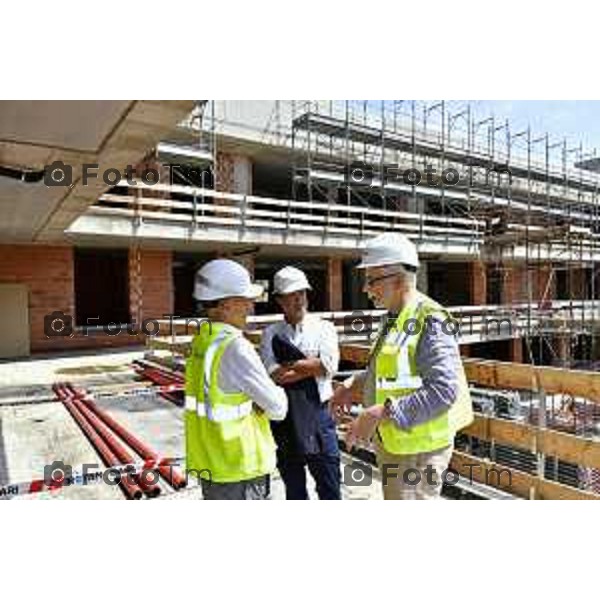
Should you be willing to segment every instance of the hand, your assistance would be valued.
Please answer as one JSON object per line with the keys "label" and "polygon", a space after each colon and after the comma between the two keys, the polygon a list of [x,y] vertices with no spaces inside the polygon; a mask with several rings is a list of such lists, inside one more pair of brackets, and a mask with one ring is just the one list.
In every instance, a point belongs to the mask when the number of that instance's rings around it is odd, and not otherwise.
{"label": "hand", "polygon": [[362,412],[356,420],[351,424],[345,437],[346,450],[350,452],[355,445],[357,441],[361,440],[367,442],[372,438],[379,423],[385,416],[385,408],[382,404],[370,407]]}
{"label": "hand", "polygon": [[304,377],[319,377],[325,375],[325,370],[319,358],[317,357],[311,357],[295,361],[291,366],[300,374]]}
{"label": "hand", "polygon": [[344,386],[343,384],[337,382],[333,382],[334,392],[329,404],[329,408],[332,415],[338,422],[344,415],[348,415],[352,406],[352,388]]}
{"label": "hand", "polygon": [[278,385],[287,385],[292,384],[303,379],[305,377],[294,369],[290,368],[283,373],[279,376],[278,381]]}
{"label": "hand", "polygon": [[288,385],[300,380],[304,377],[298,373],[294,368],[290,366],[285,365],[277,368],[272,374],[273,379],[277,385]]}

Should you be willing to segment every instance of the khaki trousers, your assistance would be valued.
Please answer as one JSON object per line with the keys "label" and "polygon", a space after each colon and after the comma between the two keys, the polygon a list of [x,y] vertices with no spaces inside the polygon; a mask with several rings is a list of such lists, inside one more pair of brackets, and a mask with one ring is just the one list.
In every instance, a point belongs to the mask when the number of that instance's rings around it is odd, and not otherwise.
{"label": "khaki trousers", "polygon": [[[448,467],[453,451],[453,445],[431,452],[412,455],[399,455],[390,453],[385,450],[380,441],[376,444],[377,452],[377,459],[382,481],[383,496],[385,500],[435,500],[440,499],[443,481],[442,474]],[[451,482],[452,477],[448,477]]]}

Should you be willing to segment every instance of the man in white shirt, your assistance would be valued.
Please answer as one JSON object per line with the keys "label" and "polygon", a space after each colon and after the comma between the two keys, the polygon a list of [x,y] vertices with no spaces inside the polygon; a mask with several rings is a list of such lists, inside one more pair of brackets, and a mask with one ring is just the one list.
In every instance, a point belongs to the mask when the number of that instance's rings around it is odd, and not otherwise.
{"label": "man in white shirt", "polygon": [[333,394],[332,377],[338,369],[339,357],[338,337],[334,325],[308,313],[307,292],[311,287],[304,273],[293,267],[285,267],[276,273],[274,279],[274,291],[276,299],[284,314],[284,321],[273,324],[266,329],[262,336],[261,353],[264,364],[276,383],[286,390],[289,403],[288,415],[282,423],[271,423],[277,444],[277,465],[285,485],[287,499],[308,499],[306,483],[306,470],[307,466],[315,482],[319,499],[341,499],[340,486],[340,461],[335,424],[328,410],[328,403]]}

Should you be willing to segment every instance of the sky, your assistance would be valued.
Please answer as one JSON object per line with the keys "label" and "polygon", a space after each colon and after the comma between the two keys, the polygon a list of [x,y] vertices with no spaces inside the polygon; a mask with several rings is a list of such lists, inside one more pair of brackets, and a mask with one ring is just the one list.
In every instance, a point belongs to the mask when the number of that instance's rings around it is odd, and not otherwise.
{"label": "sky", "polygon": [[526,129],[528,122],[537,134],[542,134],[547,131],[557,141],[566,137],[571,146],[576,146],[581,140],[588,149],[595,147],[600,151],[600,101],[471,101],[477,112],[488,113],[494,113],[496,117],[509,118],[512,129]]}
{"label": "sky", "polygon": [[[550,162],[555,165],[562,164],[562,143],[566,137],[568,149],[575,149],[583,142],[583,158],[588,158],[593,155],[600,156],[600,101],[538,101],[504,100],[500,101],[486,100],[445,100],[447,115],[458,114],[470,104],[474,122],[482,121],[493,115],[497,127],[501,126],[508,117],[511,136],[525,131],[530,124],[532,140],[543,137],[548,131],[549,137],[549,145],[558,145],[550,151]],[[523,157],[526,147],[525,136],[512,138],[513,157]],[[506,147],[506,131],[498,129],[496,135],[496,147],[501,153]],[[545,145],[542,141],[534,144],[533,151],[536,156],[533,160],[544,161]],[[417,101],[419,120],[425,106],[434,108],[436,101],[427,101]],[[478,144],[485,144],[487,124],[482,124],[478,132]],[[568,163],[571,167],[580,155],[574,150],[568,153]],[[432,108],[430,118],[434,129],[436,119],[440,119],[440,112]],[[455,122],[457,135],[467,124],[459,118]]]}

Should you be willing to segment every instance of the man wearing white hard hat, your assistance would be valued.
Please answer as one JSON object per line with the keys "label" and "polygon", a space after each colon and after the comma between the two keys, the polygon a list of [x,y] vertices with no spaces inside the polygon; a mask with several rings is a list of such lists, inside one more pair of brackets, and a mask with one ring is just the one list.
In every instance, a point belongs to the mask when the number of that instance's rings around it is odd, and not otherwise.
{"label": "man wearing white hard hat", "polygon": [[332,377],[338,369],[339,357],[338,337],[333,324],[308,313],[307,291],[312,288],[302,270],[289,266],[278,271],[274,277],[274,292],[276,299],[284,314],[284,320],[268,327],[263,334],[261,346],[261,355],[268,370],[276,383],[284,387],[288,396],[289,409],[287,418],[282,422],[272,424],[277,444],[277,465],[285,486],[287,499],[308,499],[306,472],[307,467],[316,484],[316,490],[320,499],[341,499],[340,484],[340,461],[335,424],[328,408],[328,403],[333,394]]}
{"label": "man wearing white hard hat", "polygon": [[218,259],[205,264],[196,275],[194,296],[201,304],[209,320],[202,324],[192,342],[191,352],[186,364],[185,409],[186,444],[186,467],[200,476],[204,499],[265,499],[268,494],[268,478],[276,465],[275,446],[268,419],[279,420],[284,419],[287,411],[287,398],[284,390],[273,383],[251,343],[242,334],[248,314],[252,311],[253,303],[262,293],[262,287],[251,283],[248,270],[232,260]]}
{"label": "man wearing white hard hat", "polygon": [[420,265],[416,247],[406,236],[396,233],[384,233],[367,242],[359,269],[365,270],[364,288],[376,305],[388,309],[388,315],[370,353],[366,373],[346,381],[336,389],[332,405],[335,413],[347,412],[353,400],[361,400],[366,407],[350,427],[346,440],[350,449],[358,439],[375,441],[385,499],[438,499],[441,493],[443,476],[451,459],[455,433],[473,421],[472,404],[456,338],[457,324],[443,307],[416,289],[416,272]]}

